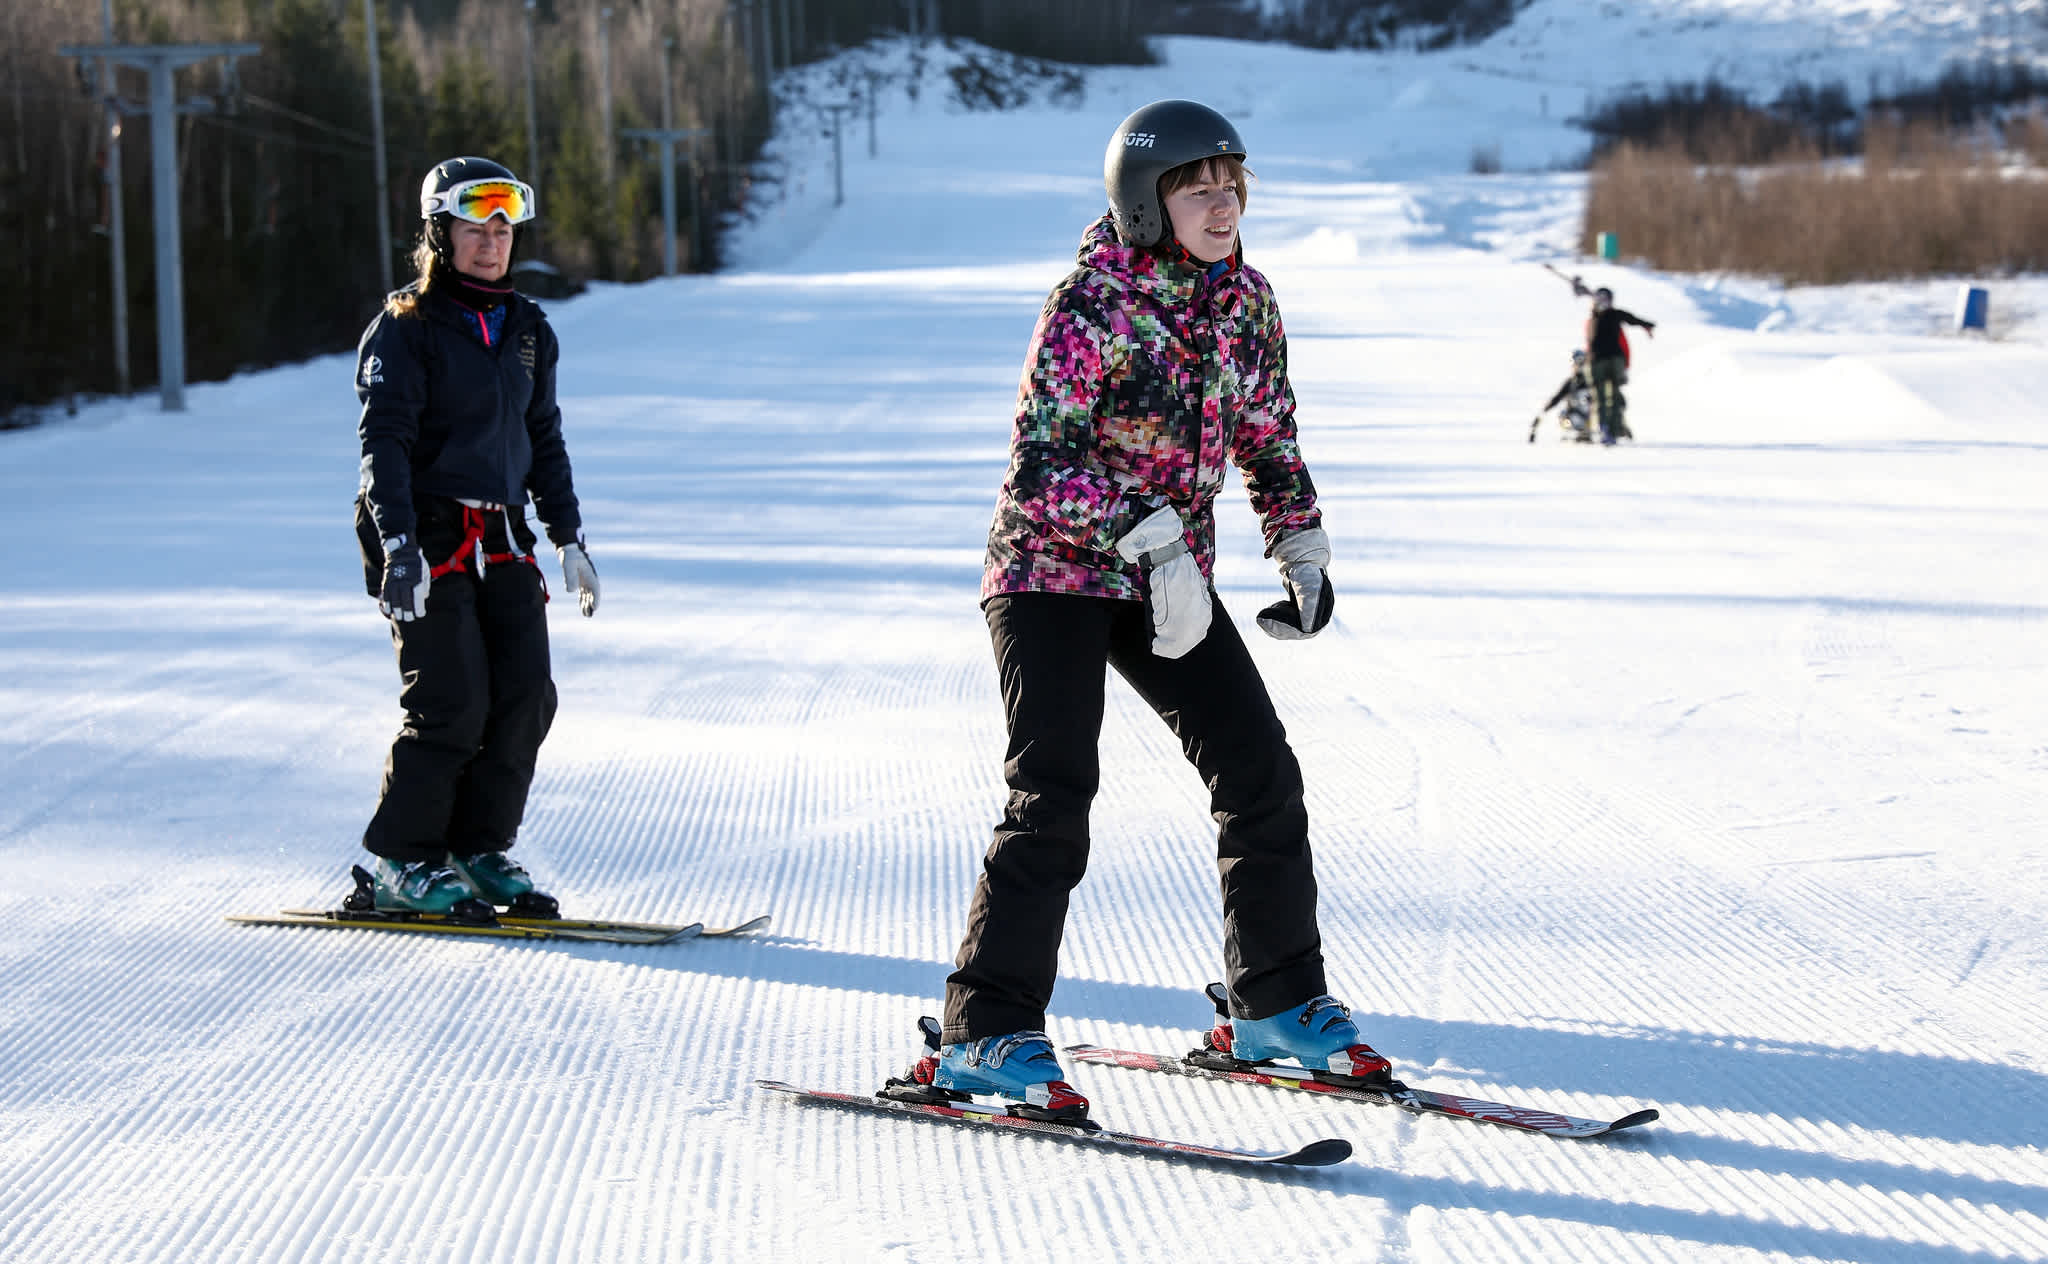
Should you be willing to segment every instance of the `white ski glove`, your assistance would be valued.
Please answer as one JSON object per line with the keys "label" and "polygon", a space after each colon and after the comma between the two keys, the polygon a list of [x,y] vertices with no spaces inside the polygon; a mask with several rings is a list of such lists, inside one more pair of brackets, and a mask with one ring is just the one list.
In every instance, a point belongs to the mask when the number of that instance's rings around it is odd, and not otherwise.
{"label": "white ski glove", "polygon": [[1125,560],[1143,567],[1146,579],[1146,604],[1153,631],[1152,650],[1158,656],[1177,660],[1205,639],[1212,616],[1211,594],[1197,561],[1186,542],[1186,525],[1178,512],[1169,505],[1153,512],[1116,543],[1117,553]]}
{"label": "white ski glove", "polygon": [[379,610],[395,622],[409,622],[424,616],[432,578],[419,546],[403,535],[383,539],[384,571],[379,602]]}
{"label": "white ski glove", "polygon": [[1280,570],[1289,599],[1266,607],[1257,617],[1258,625],[1269,635],[1282,640],[1297,640],[1315,636],[1329,623],[1334,605],[1334,593],[1326,574],[1331,555],[1327,533],[1319,527],[1285,534],[1275,545],[1271,554]]}
{"label": "white ski glove", "polygon": [[580,612],[586,617],[593,616],[599,602],[600,588],[597,572],[589,559],[580,532],[577,541],[559,546],[557,551],[562,565],[565,591],[578,594]]}

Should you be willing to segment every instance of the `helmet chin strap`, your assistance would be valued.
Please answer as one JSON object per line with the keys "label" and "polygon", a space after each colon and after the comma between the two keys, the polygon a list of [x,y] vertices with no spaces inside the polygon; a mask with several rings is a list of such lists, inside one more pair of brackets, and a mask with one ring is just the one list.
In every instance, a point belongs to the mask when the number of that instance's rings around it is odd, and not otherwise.
{"label": "helmet chin strap", "polygon": [[428,239],[435,259],[441,267],[451,274],[456,272],[453,256],[453,247],[450,217],[438,214],[429,220]]}

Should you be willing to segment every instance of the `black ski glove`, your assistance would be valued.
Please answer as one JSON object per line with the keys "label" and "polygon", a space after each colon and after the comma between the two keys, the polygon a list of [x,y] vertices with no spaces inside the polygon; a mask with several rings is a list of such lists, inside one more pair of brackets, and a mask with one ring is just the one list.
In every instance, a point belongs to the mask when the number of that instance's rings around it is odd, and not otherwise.
{"label": "black ski glove", "polygon": [[396,622],[409,622],[424,616],[432,578],[419,547],[403,535],[382,540],[385,561],[379,609]]}

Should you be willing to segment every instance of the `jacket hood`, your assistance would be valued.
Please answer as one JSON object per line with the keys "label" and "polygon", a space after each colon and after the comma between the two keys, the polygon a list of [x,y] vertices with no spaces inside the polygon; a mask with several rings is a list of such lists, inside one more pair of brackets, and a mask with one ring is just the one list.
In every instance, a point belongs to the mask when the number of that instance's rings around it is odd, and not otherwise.
{"label": "jacket hood", "polygon": [[[1135,289],[1170,304],[1184,304],[1191,301],[1205,274],[1198,266],[1182,258],[1164,257],[1148,249],[1126,245],[1118,235],[1112,214],[1106,213],[1084,231],[1077,253],[1078,264],[1107,274]],[[1218,284],[1242,272],[1242,243],[1232,257],[1236,265]]]}

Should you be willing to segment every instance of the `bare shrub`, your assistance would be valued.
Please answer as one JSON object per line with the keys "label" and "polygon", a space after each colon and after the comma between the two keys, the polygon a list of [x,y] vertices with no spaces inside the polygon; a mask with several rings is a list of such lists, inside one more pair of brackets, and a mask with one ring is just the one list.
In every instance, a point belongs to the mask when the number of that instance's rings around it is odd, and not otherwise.
{"label": "bare shrub", "polygon": [[2031,111],[2006,120],[2001,128],[2005,147],[2029,165],[2037,167],[2048,167],[2048,120],[2039,113]]}
{"label": "bare shrub", "polygon": [[1933,82],[1912,84],[1870,100],[1870,109],[1887,111],[1908,119],[1933,122],[1950,127],[1960,127],[1998,112],[2048,96],[2048,73],[2024,61],[1986,61],[1971,65],[1949,65]]}
{"label": "bare shrub", "polygon": [[1698,84],[1668,84],[1658,95],[1639,89],[1628,91],[1589,112],[1581,122],[1593,136],[1596,159],[1623,144],[1682,148],[1699,161],[1757,162],[1778,160],[1789,150],[1805,142],[1808,130],[1803,119],[1784,110],[1821,110],[1807,99],[1823,95],[1816,89],[1803,96],[1789,92],[1780,99],[1793,104],[1771,111],[1753,104],[1743,92],[1711,78]]}

